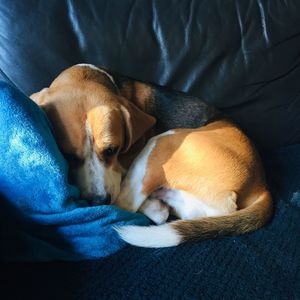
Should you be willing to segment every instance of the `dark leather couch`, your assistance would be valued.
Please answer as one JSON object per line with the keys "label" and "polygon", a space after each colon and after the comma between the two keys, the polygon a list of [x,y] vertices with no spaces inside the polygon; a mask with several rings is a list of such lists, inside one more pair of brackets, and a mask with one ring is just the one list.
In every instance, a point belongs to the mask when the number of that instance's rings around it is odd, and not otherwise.
{"label": "dark leather couch", "polygon": [[[296,0],[247,1],[239,0],[171,0],[167,1],[149,0],[94,0],[78,1],[66,0],[36,1],[0,0],[0,78],[10,81],[28,95],[48,85],[59,72],[70,65],[83,62],[96,64],[140,80],[149,81],[197,96],[221,109],[236,121],[250,136],[263,153],[267,170],[278,171],[275,177],[269,174],[270,185],[278,187],[282,183],[284,167],[267,168],[273,163],[269,159],[278,148],[282,149],[300,142],[300,2]],[[104,260],[75,263],[3,264],[1,272],[5,279],[2,283],[9,296],[3,299],[215,299],[295,299],[300,297],[299,279],[299,243],[295,246],[272,260],[268,254],[268,250],[279,246],[262,230],[267,239],[262,238],[259,244],[251,244],[247,238],[242,239],[228,238],[224,247],[221,240],[204,242],[200,245],[185,245],[177,248],[157,250],[128,247],[110,258]],[[294,256],[290,265],[284,261],[291,252]],[[289,155],[283,149],[274,156]],[[287,224],[288,229],[295,225]]]}

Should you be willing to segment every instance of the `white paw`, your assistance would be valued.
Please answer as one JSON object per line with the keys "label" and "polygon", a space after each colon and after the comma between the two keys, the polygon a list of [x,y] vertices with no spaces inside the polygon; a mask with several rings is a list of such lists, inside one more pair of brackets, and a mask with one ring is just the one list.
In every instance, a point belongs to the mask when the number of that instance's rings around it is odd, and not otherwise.
{"label": "white paw", "polygon": [[162,224],[166,222],[169,216],[169,207],[160,200],[158,199],[152,198],[148,198],[143,204],[140,208],[139,211],[143,213],[155,223],[158,225]]}

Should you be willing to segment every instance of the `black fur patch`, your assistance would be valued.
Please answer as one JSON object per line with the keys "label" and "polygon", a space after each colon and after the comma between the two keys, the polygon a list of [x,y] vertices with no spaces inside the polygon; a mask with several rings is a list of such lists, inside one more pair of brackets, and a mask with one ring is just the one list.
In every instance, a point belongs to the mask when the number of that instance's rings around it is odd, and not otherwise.
{"label": "black fur patch", "polygon": [[[156,132],[159,133],[172,129],[181,128],[196,128],[225,117],[222,113],[212,106],[207,104],[198,97],[189,96],[184,93],[174,91],[167,88],[146,82],[141,82],[150,86],[153,90],[153,95],[154,99],[152,99],[153,105],[147,113],[153,116],[157,119],[156,128]],[[125,84],[132,83],[137,80],[124,76],[111,70],[103,69],[112,75],[118,88],[121,89]]]}

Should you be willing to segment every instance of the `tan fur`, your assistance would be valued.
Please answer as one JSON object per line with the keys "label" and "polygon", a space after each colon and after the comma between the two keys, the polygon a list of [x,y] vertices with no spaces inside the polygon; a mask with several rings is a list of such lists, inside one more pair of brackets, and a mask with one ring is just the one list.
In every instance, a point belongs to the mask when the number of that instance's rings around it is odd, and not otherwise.
{"label": "tan fur", "polygon": [[[265,224],[270,218],[272,211],[272,203],[270,195],[267,189],[259,157],[247,137],[235,126],[230,122],[221,120],[209,124],[198,129],[177,129],[174,134],[164,136],[159,139],[148,160],[147,170],[143,182],[143,191],[146,196],[150,195],[156,190],[162,187],[181,190],[191,193],[212,207],[217,208],[225,212],[232,211],[233,213],[226,216],[202,218],[198,220],[186,221],[177,221],[171,224],[181,237],[183,241],[191,239],[199,239],[228,234],[239,234],[254,230]],[[235,213],[236,208],[240,209]]]}
{"label": "tan fur", "polygon": [[[225,211],[237,211],[225,216],[204,218],[198,220],[188,221],[179,220],[171,224],[184,240],[204,238],[227,234],[239,234],[257,229],[267,222],[271,215],[272,209],[272,201],[266,186],[263,172],[259,158],[247,137],[234,125],[226,121],[217,121],[198,129],[184,129],[176,130],[176,135],[165,136],[160,139],[149,159],[147,172],[143,184],[143,192],[149,195],[160,187],[183,190],[192,193],[211,206],[221,208]],[[150,135],[150,130],[155,123],[155,119],[146,113],[152,109],[153,90],[148,84],[131,81],[126,82],[118,89],[114,83],[104,74],[92,68],[74,66],[61,73],[48,88],[31,96],[45,111],[52,122],[57,141],[63,153],[71,154],[84,161],[86,155],[84,145],[86,137],[85,124],[87,119],[91,127],[94,147],[100,160],[104,161],[103,152],[109,146],[118,147],[118,154],[105,163],[112,165],[115,170],[120,170],[119,162],[127,167],[144,145]]]}
{"label": "tan fur", "polygon": [[[118,147],[119,149],[118,155],[122,156],[121,160],[126,167],[133,158],[133,154],[126,155],[120,153],[127,152],[130,147],[143,137],[146,132],[154,126],[155,122],[155,118],[144,112],[134,105],[118,91],[114,85],[105,74],[93,69],[86,67],[73,66],[60,74],[52,83],[50,87],[39,92],[31,95],[32,99],[45,110],[53,125],[57,141],[60,148],[63,153],[70,154],[84,160],[86,153],[84,153],[85,131],[85,123],[87,119],[91,125],[94,145],[97,151],[98,157],[103,161],[103,150],[109,146]],[[118,159],[114,158],[110,163],[114,164],[115,169],[119,170]],[[134,88],[130,92],[135,93]],[[139,149],[145,144],[143,143],[138,149]]]}
{"label": "tan fur", "polygon": [[133,81],[126,81],[120,88],[120,93],[131,102],[140,109],[145,112],[147,112],[151,110],[153,105],[153,89],[151,86],[141,82]]}

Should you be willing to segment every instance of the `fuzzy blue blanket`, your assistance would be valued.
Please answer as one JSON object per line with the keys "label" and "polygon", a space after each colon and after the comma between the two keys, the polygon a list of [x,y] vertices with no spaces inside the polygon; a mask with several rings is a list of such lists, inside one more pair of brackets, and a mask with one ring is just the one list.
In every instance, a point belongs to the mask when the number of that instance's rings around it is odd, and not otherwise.
{"label": "fuzzy blue blanket", "polygon": [[149,222],[147,218],[139,214],[134,214],[123,211],[113,206],[108,205],[89,207],[84,199],[79,199],[78,189],[68,183],[68,166],[58,149],[51,131],[51,126],[42,110],[32,101],[18,90],[0,81],[0,198],[0,259],[7,260],[43,261],[56,259],[67,260],[93,259],[108,256],[123,247],[125,243],[120,240],[113,229],[113,225],[132,224],[145,225]]}

